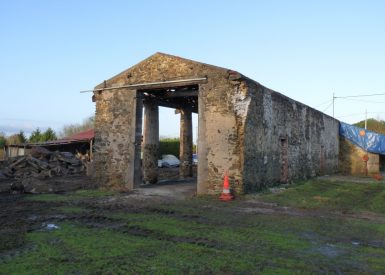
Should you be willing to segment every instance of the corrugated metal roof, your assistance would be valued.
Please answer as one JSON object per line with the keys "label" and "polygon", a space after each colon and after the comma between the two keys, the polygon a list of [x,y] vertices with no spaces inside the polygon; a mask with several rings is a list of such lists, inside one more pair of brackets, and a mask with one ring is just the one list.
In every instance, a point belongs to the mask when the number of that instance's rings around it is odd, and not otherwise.
{"label": "corrugated metal roof", "polygon": [[77,133],[73,135],[62,139],[41,143],[41,145],[55,145],[72,143],[81,142],[88,142],[94,138],[94,129],[90,129],[85,131]]}
{"label": "corrugated metal roof", "polygon": [[23,147],[28,146],[26,147],[39,146],[51,146],[64,144],[68,144],[80,142],[90,142],[94,137],[94,129],[91,129],[84,131],[65,138],[52,141],[43,142],[35,143],[15,144],[11,144],[6,147]]}
{"label": "corrugated metal roof", "polygon": [[63,138],[62,140],[78,141],[81,140],[89,140],[93,139],[95,134],[94,133],[94,129],[90,129],[85,131],[84,131],[73,135],[68,137]]}

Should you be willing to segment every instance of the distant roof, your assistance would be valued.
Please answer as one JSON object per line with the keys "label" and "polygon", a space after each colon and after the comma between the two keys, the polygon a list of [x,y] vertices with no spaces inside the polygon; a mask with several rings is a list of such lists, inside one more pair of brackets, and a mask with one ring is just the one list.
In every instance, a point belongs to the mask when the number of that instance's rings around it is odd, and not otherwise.
{"label": "distant roof", "polygon": [[52,141],[48,141],[43,143],[37,144],[30,144],[33,145],[56,145],[73,143],[82,142],[87,142],[91,141],[94,137],[94,129],[90,129],[85,131],[77,133],[73,135],[66,137],[65,138]]}
{"label": "distant roof", "polygon": [[51,141],[35,143],[15,144],[11,144],[6,147],[23,147],[44,146],[56,146],[65,144],[69,144],[83,142],[90,142],[93,138],[94,140],[94,129],[90,129],[85,131],[77,133],[73,135],[60,139]]}
{"label": "distant roof", "polygon": [[94,138],[95,132],[94,134],[94,129],[90,129],[88,130],[74,134],[74,135],[60,139],[63,140],[77,141],[82,140],[90,140]]}

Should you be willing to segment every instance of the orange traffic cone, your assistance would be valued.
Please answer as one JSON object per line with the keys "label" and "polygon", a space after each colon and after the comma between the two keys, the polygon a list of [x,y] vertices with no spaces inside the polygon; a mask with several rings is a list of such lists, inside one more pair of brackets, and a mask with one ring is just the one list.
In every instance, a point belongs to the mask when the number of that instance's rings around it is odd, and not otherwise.
{"label": "orange traffic cone", "polygon": [[221,196],[219,198],[220,200],[225,201],[229,201],[234,199],[234,197],[230,192],[229,178],[227,174],[227,172],[224,177],[223,190]]}

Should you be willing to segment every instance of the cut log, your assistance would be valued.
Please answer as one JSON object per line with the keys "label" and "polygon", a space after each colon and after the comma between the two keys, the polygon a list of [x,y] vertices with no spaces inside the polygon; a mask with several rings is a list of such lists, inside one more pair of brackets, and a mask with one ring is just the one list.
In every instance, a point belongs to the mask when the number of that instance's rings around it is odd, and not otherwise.
{"label": "cut log", "polygon": [[50,171],[52,170],[44,170],[40,172],[36,177],[36,178],[43,179],[47,178],[52,177]]}
{"label": "cut log", "polygon": [[35,148],[34,153],[27,156],[19,157],[8,161],[3,165],[4,169],[1,171],[2,175],[9,178],[24,179],[32,177],[33,178],[44,179],[48,177],[61,176],[72,174],[85,173],[87,163],[83,162],[76,158],[75,158],[73,154],[66,152],[51,152],[43,148]]}
{"label": "cut log", "polygon": [[5,174],[0,171],[0,179],[5,179],[8,177],[5,175],[3,175]]}
{"label": "cut log", "polygon": [[19,158],[15,161],[11,163],[8,167],[8,168],[12,168],[20,164],[25,161],[26,161],[26,157],[22,157],[20,158]]}
{"label": "cut log", "polygon": [[13,172],[12,169],[8,168],[6,168],[1,172],[7,177],[12,177],[13,176]]}
{"label": "cut log", "polygon": [[48,158],[52,153],[51,151],[43,147],[37,146],[36,147],[32,147],[30,151],[30,155],[33,157],[38,158]]}
{"label": "cut log", "polygon": [[33,166],[36,167],[36,166],[41,169],[45,169],[43,170],[49,169],[49,164],[46,162],[38,159],[31,156],[30,156],[27,158],[27,162]]}
{"label": "cut log", "polygon": [[57,155],[58,160],[72,165],[76,165],[74,166],[80,165],[80,161],[76,159],[72,158],[74,159],[67,158],[60,155]]}

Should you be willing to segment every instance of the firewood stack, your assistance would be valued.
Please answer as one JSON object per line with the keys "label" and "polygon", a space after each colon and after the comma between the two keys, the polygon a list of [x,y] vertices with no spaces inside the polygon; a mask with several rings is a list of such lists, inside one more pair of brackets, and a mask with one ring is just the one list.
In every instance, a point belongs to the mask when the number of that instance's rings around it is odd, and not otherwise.
{"label": "firewood stack", "polygon": [[74,174],[85,173],[86,168],[84,163],[75,157],[72,153],[66,152],[60,152],[58,151],[52,152],[42,147],[33,147],[29,155],[10,159],[6,164],[4,169],[1,171],[3,175],[9,178],[22,179],[32,177],[42,179],[57,176],[62,176]]}

